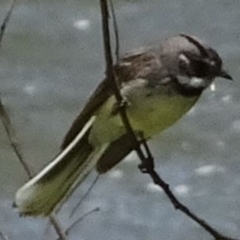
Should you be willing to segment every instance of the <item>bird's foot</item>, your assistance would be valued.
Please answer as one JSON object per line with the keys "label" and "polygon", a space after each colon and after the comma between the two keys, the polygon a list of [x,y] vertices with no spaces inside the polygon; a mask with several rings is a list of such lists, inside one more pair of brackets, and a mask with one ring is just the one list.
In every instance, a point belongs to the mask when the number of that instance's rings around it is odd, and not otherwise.
{"label": "bird's foot", "polygon": [[153,171],[154,169],[154,161],[153,163],[152,159],[147,158],[146,157],[142,163],[138,165],[139,170],[143,173],[147,173],[147,174]]}

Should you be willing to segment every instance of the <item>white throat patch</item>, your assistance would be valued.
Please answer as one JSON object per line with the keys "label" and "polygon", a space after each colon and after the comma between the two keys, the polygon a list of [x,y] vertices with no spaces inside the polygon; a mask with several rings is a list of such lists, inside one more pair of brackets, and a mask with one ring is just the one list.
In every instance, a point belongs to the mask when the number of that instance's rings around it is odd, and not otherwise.
{"label": "white throat patch", "polygon": [[179,83],[183,85],[188,85],[193,88],[203,88],[207,87],[206,85],[206,81],[204,79],[196,77],[188,77],[184,76],[180,76],[177,78]]}
{"label": "white throat patch", "polygon": [[194,77],[190,78],[190,80],[189,85],[195,88],[205,88],[206,86],[206,81],[204,79],[196,77]]}

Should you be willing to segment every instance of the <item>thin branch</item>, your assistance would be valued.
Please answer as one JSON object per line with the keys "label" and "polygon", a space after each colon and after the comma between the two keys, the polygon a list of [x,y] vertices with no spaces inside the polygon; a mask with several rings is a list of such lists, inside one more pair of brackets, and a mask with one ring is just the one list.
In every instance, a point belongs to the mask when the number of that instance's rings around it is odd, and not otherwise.
{"label": "thin branch", "polygon": [[9,141],[12,148],[18,159],[23,167],[29,178],[33,177],[34,173],[33,175],[32,171],[28,165],[24,160],[23,155],[17,142],[15,132],[6,109],[2,101],[1,96],[0,99],[0,116],[1,120],[6,132]]}
{"label": "thin branch", "polygon": [[[18,142],[15,133],[14,128],[10,120],[10,118],[1,98],[0,96],[0,117],[7,135],[8,139],[13,150],[28,176],[29,180],[34,175],[33,171],[30,168],[26,161],[24,160],[23,155],[18,144]],[[8,23],[12,14],[13,10],[17,3],[17,0],[12,0],[12,2],[10,8],[7,13],[0,28],[0,47],[2,46],[2,42],[5,31]],[[50,215],[49,219],[56,232],[61,240],[67,240],[67,238],[60,224],[54,215]]]}
{"label": "thin branch", "polygon": [[116,99],[119,104],[120,115],[128,133],[129,133],[129,137],[131,137],[134,144],[134,148],[137,152],[141,159],[145,159],[145,157],[142,151],[141,150],[140,145],[138,141],[132,128],[126,113],[126,108],[125,110],[126,103],[122,97],[120,92],[115,74],[114,70],[113,65],[111,50],[110,36],[109,29],[108,21],[109,17],[108,7],[107,0],[100,0],[101,11],[102,17],[102,30],[103,34],[104,50],[106,66],[106,75],[110,85],[112,86]]}
{"label": "thin branch", "polygon": [[87,191],[77,204],[73,209],[70,215],[70,218],[74,215],[77,210],[83,202],[89,195],[91,191],[97,182],[100,176],[100,174],[98,174],[95,178],[93,182],[91,184]]}
{"label": "thin branch", "polygon": [[116,60],[117,64],[119,61],[120,49],[119,32],[118,27],[117,20],[114,8],[113,1],[111,0],[109,0],[111,13],[113,21],[113,25],[115,38],[115,52]]}
{"label": "thin branch", "polygon": [[[68,236],[70,232],[75,227],[85,219],[91,214],[95,212],[97,212],[101,210],[99,209],[101,208],[97,207],[93,209],[83,215],[79,218],[68,228],[67,229],[65,232],[66,235]],[[60,240],[59,238],[58,240]]]}
{"label": "thin branch", "polygon": [[189,210],[186,206],[181,203],[171,191],[168,184],[164,182],[164,181],[153,168],[152,169],[148,169],[146,173],[148,173],[152,179],[154,183],[163,189],[165,193],[168,197],[175,208],[177,210],[179,210],[196,222],[202,227],[209,233],[217,240],[238,240],[223,235],[221,234],[216,230],[210,226],[207,222],[200,218]]}
{"label": "thin branch", "polygon": [[1,232],[0,233],[0,238],[3,240],[9,240],[8,236],[7,236]]}
{"label": "thin branch", "polygon": [[[106,72],[107,78],[114,91],[114,93],[119,105],[120,113],[123,122],[130,137],[131,137],[134,144],[134,148],[137,154],[141,161],[141,165],[139,167],[142,172],[149,174],[155,184],[162,188],[168,197],[175,208],[183,212],[202,227],[208,232],[217,240],[237,240],[225,236],[221,234],[204,221],[191,212],[188,208],[178,201],[174,194],[171,191],[168,184],[164,182],[154,169],[154,159],[146,142],[143,135],[140,142],[137,138],[131,126],[127,116],[124,101],[121,95],[115,75],[113,65],[111,48],[109,28],[109,19],[108,4],[107,0],[100,0],[101,11],[102,19],[102,27],[103,35],[104,49],[106,65]],[[146,158],[141,148],[141,144],[142,144],[145,149],[147,155]]]}
{"label": "thin branch", "polygon": [[[15,136],[15,133],[8,114],[2,102],[2,100],[0,97],[0,117],[8,137],[10,143],[13,150],[28,176],[29,179],[34,175],[27,163],[24,159],[22,154]],[[67,240],[66,236],[64,234],[64,230],[63,232],[62,228],[56,218],[52,215],[49,217],[50,221],[61,240]]]}
{"label": "thin branch", "polygon": [[[17,143],[14,129],[12,126],[9,116],[1,98],[0,96],[0,114],[1,120],[3,124],[7,134],[11,145],[14,151],[22,165],[28,176],[30,179],[32,176],[31,171],[29,167],[26,162],[24,162],[23,158],[23,154],[22,154],[20,149]],[[5,17],[4,18],[0,28],[0,47],[2,46],[2,42],[3,38],[6,28],[11,16],[15,6],[16,6],[17,2],[17,0],[12,0],[9,10],[7,12]]]}
{"label": "thin branch", "polygon": [[6,28],[11,16],[15,6],[16,6],[17,2],[17,0],[12,0],[10,7],[4,19],[2,25],[1,23],[0,32],[0,46],[1,46],[3,38]]}
{"label": "thin branch", "polygon": [[67,236],[66,236],[65,232],[61,226],[60,222],[57,220],[56,216],[53,215],[55,214],[51,214],[49,217],[49,219],[56,232],[59,237],[60,240],[67,240]]}
{"label": "thin branch", "polygon": [[118,85],[113,67],[112,50],[111,52],[110,34],[109,27],[108,23],[109,19],[108,5],[106,0],[100,0],[101,11],[102,19],[102,27],[103,37],[104,49],[104,53],[106,65],[106,75],[110,85],[111,85],[114,91],[116,98],[118,102],[122,103],[123,101],[121,94],[119,90]]}

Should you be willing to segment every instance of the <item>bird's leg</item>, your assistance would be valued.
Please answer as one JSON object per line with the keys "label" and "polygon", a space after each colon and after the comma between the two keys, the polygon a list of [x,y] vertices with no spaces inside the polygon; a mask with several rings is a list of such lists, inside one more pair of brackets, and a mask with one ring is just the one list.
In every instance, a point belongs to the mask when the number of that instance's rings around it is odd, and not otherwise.
{"label": "bird's leg", "polygon": [[129,100],[125,97],[123,97],[122,100],[119,105],[119,108],[125,108],[125,109],[129,107],[131,105]]}
{"label": "bird's leg", "polygon": [[121,108],[122,109],[127,109],[131,104],[129,100],[125,97],[123,97],[120,103],[118,102],[115,103],[112,109],[111,114],[112,115],[114,116],[115,115],[119,114]]}
{"label": "bird's leg", "polygon": [[149,173],[153,171],[154,169],[154,160],[149,148],[147,144],[147,139],[144,138],[144,133],[141,131],[139,131],[136,135],[141,144],[141,147],[143,147],[145,152],[145,157],[143,161],[138,166],[138,167],[142,173]]}

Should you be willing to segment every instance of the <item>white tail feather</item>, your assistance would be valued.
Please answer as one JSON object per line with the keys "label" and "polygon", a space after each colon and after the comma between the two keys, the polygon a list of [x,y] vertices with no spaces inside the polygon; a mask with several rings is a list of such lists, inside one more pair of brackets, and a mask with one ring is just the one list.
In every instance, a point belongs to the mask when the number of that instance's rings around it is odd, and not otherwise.
{"label": "white tail feather", "polygon": [[[45,168],[36,176],[17,191],[16,196],[15,203],[21,213],[25,215],[49,215],[53,209],[69,197],[74,190],[85,178],[94,166],[107,147],[106,145],[93,149],[84,146],[80,149],[75,149],[80,141],[88,131],[92,125],[96,117],[92,117],[69,146],[61,153]],[[63,167],[60,166],[64,163]]]}

